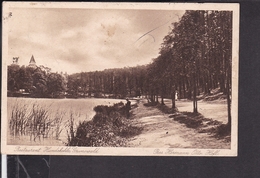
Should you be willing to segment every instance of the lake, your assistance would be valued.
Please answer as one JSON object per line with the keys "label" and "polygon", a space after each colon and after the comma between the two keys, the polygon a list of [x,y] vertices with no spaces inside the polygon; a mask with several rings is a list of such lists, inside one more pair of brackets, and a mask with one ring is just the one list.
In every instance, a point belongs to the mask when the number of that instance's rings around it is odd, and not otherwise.
{"label": "lake", "polygon": [[[38,108],[38,110],[42,110],[46,111],[47,119],[49,121],[52,123],[52,127],[50,129],[48,138],[38,138],[34,140],[31,136],[27,135],[19,135],[13,136],[10,132],[10,128],[8,129],[8,133],[7,144],[14,145],[48,145],[53,146],[66,144],[69,128],[68,124],[73,116],[74,124],[77,124],[81,121],[87,120],[91,120],[95,114],[94,107],[98,105],[112,105],[121,102],[126,103],[126,100],[116,99],[90,98],[78,99],[60,99],[26,98],[20,98],[8,97],[7,102],[7,116],[10,121],[11,119],[12,112],[15,108],[19,108],[19,110],[26,111],[24,117],[28,117],[29,114]],[[57,118],[61,118],[59,129],[60,134],[58,139],[54,139],[55,135],[58,121],[56,123]]]}

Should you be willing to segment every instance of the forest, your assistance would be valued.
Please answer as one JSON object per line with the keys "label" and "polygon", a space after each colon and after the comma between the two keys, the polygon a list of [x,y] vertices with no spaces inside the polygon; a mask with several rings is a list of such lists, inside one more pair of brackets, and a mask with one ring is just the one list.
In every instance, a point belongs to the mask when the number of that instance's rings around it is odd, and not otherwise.
{"label": "forest", "polygon": [[103,97],[120,98],[142,96],[146,96],[150,102],[164,104],[164,98],[172,98],[172,108],[175,108],[176,91],[178,94],[178,99],[188,99],[193,101],[193,113],[198,112],[197,107],[198,95],[209,95],[213,89],[218,89],[226,96],[228,108],[228,123],[231,124],[231,77],[232,55],[232,11],[186,11],[179,21],[171,25],[169,33],[164,38],[158,56],[152,59],[150,64],[141,66],[112,69],[107,69],[102,71],[84,72],[72,74],[65,78],[61,75],[56,73],[47,73],[40,69],[33,69],[26,67],[8,66],[8,90],[13,92],[23,88],[33,96],[42,97],[58,97],[65,93],[67,97]]}

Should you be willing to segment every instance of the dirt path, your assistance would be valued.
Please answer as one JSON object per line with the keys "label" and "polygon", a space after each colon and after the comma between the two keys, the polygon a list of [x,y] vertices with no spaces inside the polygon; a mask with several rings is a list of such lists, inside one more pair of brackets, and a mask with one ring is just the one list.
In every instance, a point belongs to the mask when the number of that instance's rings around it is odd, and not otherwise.
{"label": "dirt path", "polygon": [[138,107],[132,110],[133,114],[133,123],[134,125],[143,127],[143,130],[141,134],[131,139],[128,145],[131,147],[139,147],[162,148],[202,148],[226,149],[230,148],[230,143],[223,140],[218,140],[210,135],[206,133],[199,133],[194,129],[185,127],[185,125],[173,120],[173,118],[169,118],[169,114],[163,114],[161,111],[154,107],[146,107],[142,104],[146,101],[142,100],[138,105]]}
{"label": "dirt path", "polygon": [[[198,101],[198,112],[202,114],[205,118],[209,118],[215,120],[217,120],[225,124],[226,123],[228,122],[227,108],[227,104],[223,101],[214,101],[208,102],[202,101]],[[193,110],[193,102],[191,101],[183,101],[179,100],[177,101],[176,102],[176,106],[180,112],[186,111],[188,112],[192,112]],[[169,107],[171,107],[171,100],[167,99],[165,100],[165,104]]]}

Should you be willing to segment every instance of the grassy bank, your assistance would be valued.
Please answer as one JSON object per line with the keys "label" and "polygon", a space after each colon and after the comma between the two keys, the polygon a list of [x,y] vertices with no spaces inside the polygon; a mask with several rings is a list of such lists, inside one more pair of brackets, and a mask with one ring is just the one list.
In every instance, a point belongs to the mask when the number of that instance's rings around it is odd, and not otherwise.
{"label": "grassy bank", "polygon": [[[96,113],[92,120],[80,122],[77,127],[75,132],[71,132],[68,136],[68,146],[88,146],[99,147],[104,146],[119,147],[126,146],[127,139],[136,135],[140,134],[142,129],[138,127],[132,126],[131,121],[125,117],[126,115],[123,103],[117,103],[112,106],[108,106],[100,105],[95,107],[94,110]],[[73,130],[73,128],[70,129]]]}

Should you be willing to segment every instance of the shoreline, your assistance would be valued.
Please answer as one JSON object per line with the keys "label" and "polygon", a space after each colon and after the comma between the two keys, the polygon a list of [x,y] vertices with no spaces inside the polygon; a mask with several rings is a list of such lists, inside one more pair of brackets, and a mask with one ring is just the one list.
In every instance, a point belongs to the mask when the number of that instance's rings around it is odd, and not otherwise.
{"label": "shoreline", "polygon": [[[130,99],[131,101],[135,100],[136,102],[132,104],[131,114],[130,118],[123,122],[128,122],[128,128],[133,127],[140,128],[141,132],[132,136],[128,137],[121,137],[110,138],[120,142],[120,144],[112,147],[142,147],[147,148],[151,147],[172,148],[230,148],[230,141],[222,139],[213,138],[212,134],[206,133],[208,132],[201,133],[195,128],[189,128],[184,124],[174,120],[174,114],[170,114],[164,113],[155,106],[144,106],[144,103],[147,103],[146,99],[137,98],[135,99]],[[49,139],[49,138],[42,140],[39,142],[30,141],[26,142],[22,139],[18,138],[19,142],[25,143],[26,145],[53,146],[64,146],[66,144],[62,138],[59,138],[59,140]],[[98,113],[94,112],[96,113],[88,120],[82,120],[82,122],[86,122],[93,121],[94,116]],[[178,101],[177,105],[188,104],[187,100],[186,102]],[[7,142],[11,143],[15,142],[12,138]],[[65,134],[64,138],[67,142],[67,135]],[[54,142],[59,143],[61,144],[53,145]],[[12,145],[25,145],[23,144],[15,143],[17,144]],[[78,127],[78,123],[76,123],[75,127]],[[94,108],[100,104],[93,106]],[[67,130],[63,130],[64,134]],[[41,145],[45,142],[46,144]],[[110,146],[107,145],[103,147]]]}

